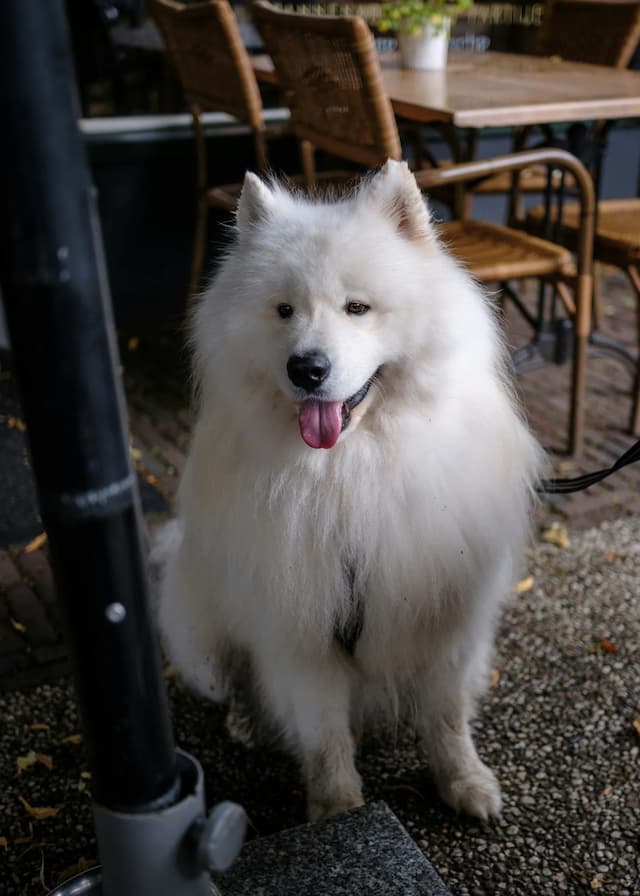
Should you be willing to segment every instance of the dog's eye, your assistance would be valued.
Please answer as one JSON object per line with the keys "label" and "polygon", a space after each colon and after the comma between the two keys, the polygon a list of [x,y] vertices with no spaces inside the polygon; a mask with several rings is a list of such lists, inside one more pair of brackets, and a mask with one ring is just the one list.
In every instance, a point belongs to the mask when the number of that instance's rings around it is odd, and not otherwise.
{"label": "dog's eye", "polygon": [[282,303],[277,306],[277,311],[280,317],[284,319],[291,317],[293,314],[294,309],[291,305]]}
{"label": "dog's eye", "polygon": [[370,306],[360,302],[352,301],[347,303],[346,309],[347,313],[355,315],[362,315],[370,310]]}

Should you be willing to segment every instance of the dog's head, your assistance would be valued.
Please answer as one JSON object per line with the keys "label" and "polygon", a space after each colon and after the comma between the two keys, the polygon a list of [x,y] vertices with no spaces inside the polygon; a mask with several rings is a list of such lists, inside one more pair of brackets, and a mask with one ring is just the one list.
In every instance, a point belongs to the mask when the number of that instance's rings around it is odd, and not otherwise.
{"label": "dog's head", "polygon": [[284,401],[298,420],[300,435],[311,448],[329,448],[368,411],[393,365],[407,364],[429,338],[430,321],[425,286],[435,259],[443,257],[425,203],[411,172],[404,163],[390,161],[348,197],[331,201],[313,201],[247,173],[237,211],[237,242],[213,287],[218,313],[219,340],[241,366],[247,383],[270,394],[269,404]]}

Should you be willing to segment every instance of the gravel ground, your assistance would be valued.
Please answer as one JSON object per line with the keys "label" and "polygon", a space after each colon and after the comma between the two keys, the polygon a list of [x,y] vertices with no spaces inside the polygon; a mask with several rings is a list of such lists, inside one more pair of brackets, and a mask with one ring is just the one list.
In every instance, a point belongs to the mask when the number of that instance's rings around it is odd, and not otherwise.
{"label": "gravel ground", "polygon": [[[435,797],[409,736],[401,731],[394,743],[373,737],[364,744],[359,762],[369,799],[386,800],[456,896],[491,894],[584,894],[597,890],[617,896],[640,894],[640,787],[638,783],[639,733],[633,728],[640,711],[640,517],[636,517],[572,535],[569,548],[542,542],[529,552],[527,574],[535,579],[531,588],[513,598],[500,629],[493,684],[477,721],[479,751],[498,773],[504,787],[505,807],[501,821],[488,827],[454,816]],[[78,723],[71,685],[65,680],[26,692],[0,696],[0,876],[6,896],[41,896],[75,865],[93,862],[95,854],[90,811],[90,785]],[[228,796],[245,804],[256,836],[302,822],[305,802],[295,766],[281,754],[248,751],[230,743],[222,731],[222,713],[170,685],[177,741],[202,759],[207,777],[209,803]],[[45,757],[17,775],[16,759],[32,751]],[[30,818],[27,806],[60,811],[40,820]]]}

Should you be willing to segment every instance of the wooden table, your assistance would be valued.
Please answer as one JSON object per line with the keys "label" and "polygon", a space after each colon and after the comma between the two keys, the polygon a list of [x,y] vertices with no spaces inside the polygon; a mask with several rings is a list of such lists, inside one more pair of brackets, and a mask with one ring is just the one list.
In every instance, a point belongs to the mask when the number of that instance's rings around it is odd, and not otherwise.
{"label": "wooden table", "polygon": [[[510,126],[640,117],[640,72],[569,62],[556,57],[546,58],[494,52],[480,53],[453,51],[449,54],[449,63],[445,71],[420,71],[403,69],[395,56],[380,56],[384,85],[396,115],[421,122],[442,121],[462,128],[481,128],[491,126]],[[252,57],[258,80],[278,84],[269,56]]]}

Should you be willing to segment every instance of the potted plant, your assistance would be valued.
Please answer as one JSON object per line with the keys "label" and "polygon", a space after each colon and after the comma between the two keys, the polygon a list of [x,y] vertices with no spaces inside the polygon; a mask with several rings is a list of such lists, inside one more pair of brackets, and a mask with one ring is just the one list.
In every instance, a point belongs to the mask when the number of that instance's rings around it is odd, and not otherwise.
{"label": "potted plant", "polygon": [[383,6],[381,19],[377,23],[378,30],[383,33],[395,30],[404,67],[418,69],[443,69],[446,65],[448,44],[452,20],[472,5],[472,0],[396,0]]}

